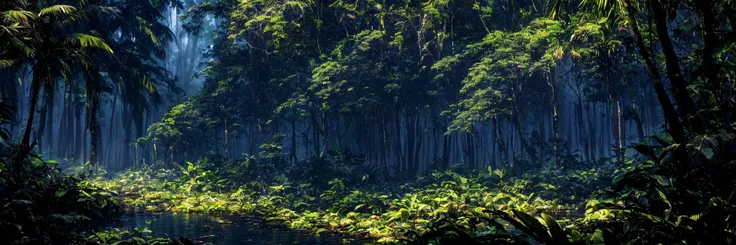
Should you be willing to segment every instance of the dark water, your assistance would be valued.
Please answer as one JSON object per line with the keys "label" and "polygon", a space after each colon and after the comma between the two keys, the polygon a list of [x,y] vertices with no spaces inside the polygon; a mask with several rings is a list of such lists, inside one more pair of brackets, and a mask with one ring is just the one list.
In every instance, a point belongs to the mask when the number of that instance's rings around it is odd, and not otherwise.
{"label": "dark water", "polygon": [[212,216],[197,214],[130,214],[123,216],[120,222],[116,222],[114,226],[132,230],[136,227],[147,227],[151,230],[154,237],[167,237],[175,239],[181,236],[203,244],[221,244],[225,245],[236,244],[290,245],[295,244],[303,245],[312,244],[363,244],[360,241],[335,234],[322,233],[318,235],[310,234],[304,231],[290,229],[265,223],[262,219],[254,216]]}

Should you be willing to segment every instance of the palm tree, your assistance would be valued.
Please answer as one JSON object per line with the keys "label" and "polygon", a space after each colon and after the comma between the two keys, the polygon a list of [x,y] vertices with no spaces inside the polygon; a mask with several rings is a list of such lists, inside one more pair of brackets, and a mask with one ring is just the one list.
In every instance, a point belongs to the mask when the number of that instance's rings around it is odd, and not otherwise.
{"label": "palm tree", "polygon": [[88,48],[99,49],[112,54],[112,49],[106,44],[104,40],[89,33],[69,31],[73,25],[80,24],[102,13],[112,13],[111,9],[97,6],[86,6],[80,9],[69,5],[31,5],[24,1],[18,0],[18,4],[12,7],[20,10],[6,10],[9,19],[22,29],[20,34],[27,38],[24,41],[30,50],[23,58],[32,68],[33,78],[31,84],[29,114],[21,144],[21,150],[15,162],[20,165],[21,160],[27,156],[31,149],[30,139],[34,120],[34,116],[42,87],[55,88],[57,80],[64,78],[77,67],[90,67],[90,59],[86,52]]}
{"label": "palm tree", "polygon": [[[25,68],[21,66],[23,58],[33,55],[33,50],[23,41],[22,28],[18,20],[25,18],[22,12],[16,10],[17,1],[8,1],[0,2],[0,79],[4,79],[0,83],[0,98],[2,98],[4,105],[15,107],[17,102],[18,92],[17,94],[18,85],[13,78],[19,69]],[[11,130],[5,130],[5,139],[10,141],[14,118],[6,117],[2,121],[10,125]]]}
{"label": "palm tree", "polygon": [[118,6],[119,12],[119,18],[113,19],[92,27],[105,35],[105,40],[115,52],[115,57],[112,61],[98,62],[103,70],[107,72],[107,76],[120,95],[126,107],[124,117],[135,122],[137,130],[135,137],[141,137],[144,130],[143,119],[145,112],[162,102],[162,95],[163,91],[180,92],[172,75],[161,65],[166,57],[166,45],[174,41],[174,35],[171,31],[163,22],[166,18],[162,13],[166,7],[171,6],[181,8],[181,3],[174,0],[154,2],[143,0],[134,0]]}
{"label": "palm tree", "polygon": [[25,56],[33,56],[33,51],[22,40],[21,33],[22,27],[17,20],[24,18],[23,13],[13,10],[0,9],[0,68],[9,68],[21,62]]}

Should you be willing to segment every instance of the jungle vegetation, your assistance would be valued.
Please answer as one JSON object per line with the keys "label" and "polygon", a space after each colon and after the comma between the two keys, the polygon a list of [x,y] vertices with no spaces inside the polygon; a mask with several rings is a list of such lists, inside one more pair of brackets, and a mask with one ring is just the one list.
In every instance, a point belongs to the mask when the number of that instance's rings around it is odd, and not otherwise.
{"label": "jungle vegetation", "polygon": [[128,212],[167,212],[256,215],[273,224],[315,232],[339,232],[374,243],[450,244],[736,244],[735,122],[736,1],[727,0],[190,0],[9,0],[0,3],[0,233],[14,244],[159,244],[191,244],[189,239],[150,238],[144,227],[133,231],[100,229],[101,218]]}

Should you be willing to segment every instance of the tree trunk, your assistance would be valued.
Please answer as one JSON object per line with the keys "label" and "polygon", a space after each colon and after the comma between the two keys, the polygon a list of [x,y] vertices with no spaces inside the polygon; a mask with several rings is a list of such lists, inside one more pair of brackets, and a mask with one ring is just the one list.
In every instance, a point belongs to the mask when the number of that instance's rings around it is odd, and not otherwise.
{"label": "tree trunk", "polygon": [[401,132],[401,121],[400,114],[398,111],[393,115],[394,121],[393,125],[395,130],[394,132],[395,146],[394,144],[395,157],[396,161],[395,163],[397,167],[397,173],[403,173],[404,169],[403,166],[405,166],[406,160],[404,156],[404,152],[402,151]]}
{"label": "tree trunk", "polygon": [[98,115],[100,106],[99,81],[93,74],[89,74],[87,79],[86,88],[86,92],[88,101],[87,106],[87,127],[90,133],[90,145],[89,162],[91,166],[97,166],[99,154],[100,132],[100,128]]}
{"label": "tree trunk", "polygon": [[381,135],[382,139],[381,152],[381,157],[382,165],[387,167],[386,168],[386,175],[388,178],[391,174],[390,168],[388,160],[388,156],[389,152],[387,131],[386,120],[385,115],[382,115],[381,126]]}
{"label": "tree trunk", "polygon": [[82,162],[84,158],[83,146],[86,139],[83,126],[82,119],[82,105],[81,107],[82,102],[81,97],[77,94],[74,101],[73,105],[75,114],[74,119],[75,117],[75,140],[74,144],[75,144],[73,152],[73,158],[78,161]]}
{"label": "tree trunk", "polygon": [[701,15],[703,27],[702,26],[703,32],[703,66],[705,70],[705,74],[709,81],[708,82],[713,88],[717,92],[716,97],[720,99],[721,95],[717,77],[717,65],[713,56],[716,51],[716,47],[718,40],[715,34],[715,21],[714,16],[711,10],[712,2],[711,0],[696,0],[698,1],[693,1]]}
{"label": "tree trunk", "polygon": [[106,147],[105,148],[105,152],[104,156],[108,156],[110,153],[111,147],[110,147],[112,142],[114,138],[113,136],[114,122],[115,117],[117,109],[117,105],[118,93],[115,93],[113,100],[113,102],[111,108],[111,115],[109,123],[109,133]]}
{"label": "tree trunk", "polygon": [[520,153],[523,154],[527,152],[531,153],[529,145],[524,136],[524,131],[523,127],[524,123],[522,121],[521,113],[515,101],[519,98],[516,95],[516,88],[515,90],[516,83],[512,87],[512,98],[511,102],[512,106],[512,113],[511,118],[518,133],[520,145]]}
{"label": "tree trunk", "polygon": [[586,114],[588,121],[588,136],[589,134],[588,140],[590,143],[590,154],[589,159],[591,159],[591,161],[596,161],[596,146],[597,146],[595,138],[594,138],[596,133],[593,119],[594,119],[593,115],[591,111],[591,103],[587,103],[586,107],[585,105],[586,110]]}
{"label": "tree trunk", "polygon": [[622,162],[623,162],[623,155],[624,151],[623,144],[624,139],[623,138],[622,127],[623,129],[622,122],[622,112],[620,104],[620,101],[616,100],[616,114],[615,123],[616,139],[614,140],[616,144],[617,149],[616,151],[617,161]]}
{"label": "tree trunk", "polygon": [[22,168],[23,162],[30,152],[31,148],[30,139],[32,131],[35,112],[38,102],[40,91],[41,82],[40,73],[38,65],[34,67],[34,74],[33,79],[31,85],[31,93],[29,111],[23,138],[22,138],[20,151],[16,158],[14,162],[13,168],[17,170]]}
{"label": "tree trunk", "polygon": [[497,165],[499,166],[504,167],[508,164],[508,157],[506,149],[506,144],[503,140],[503,138],[500,131],[498,121],[496,118],[493,118],[492,121],[494,129],[494,134],[496,142],[497,142],[498,148],[500,155],[499,159],[501,160],[501,164]]}
{"label": "tree trunk", "polygon": [[66,151],[65,147],[66,143],[62,143],[62,141],[66,142],[70,139],[64,137],[64,133],[68,126],[67,127],[68,108],[69,92],[65,91],[62,93],[63,97],[63,106],[60,106],[60,124],[57,136],[57,142],[55,143],[56,149],[56,156],[61,158],[66,157]]}
{"label": "tree trunk", "polygon": [[[665,57],[667,73],[673,88],[674,96],[682,117],[688,120],[696,116],[697,109],[687,89],[687,84],[682,75],[678,57],[675,52],[669,34],[665,12],[659,0],[648,0],[652,8],[656,25],[656,29]],[[694,130],[699,131],[701,127],[697,126]]]}
{"label": "tree trunk", "polygon": [[407,115],[405,120],[406,128],[406,154],[407,176],[410,179],[414,177],[414,172],[415,168],[414,164],[415,158],[414,160],[415,154],[414,156],[415,144],[415,123],[412,115]]}
{"label": "tree trunk", "polygon": [[591,148],[589,140],[590,139],[589,130],[586,130],[584,124],[583,113],[582,96],[580,92],[580,87],[578,86],[576,91],[577,99],[577,103],[575,103],[576,119],[579,132],[579,137],[584,145],[584,157],[587,157],[589,162],[593,160],[591,156],[590,149]]}
{"label": "tree trunk", "polygon": [[[552,80],[549,84],[551,88],[551,98],[553,118],[553,122],[552,124],[554,133],[553,144],[553,156],[556,160],[558,156],[559,129],[559,121],[558,108],[556,94],[555,79],[552,79]],[[542,153],[540,151],[540,159]]]}
{"label": "tree trunk", "polygon": [[[449,162],[450,142],[450,134],[446,133],[444,133],[442,137],[443,144],[442,151],[442,168],[440,169],[444,170],[448,168],[449,166]],[[443,128],[447,128],[446,126]]]}
{"label": "tree trunk", "polygon": [[73,158],[73,149],[76,136],[74,132],[74,100],[75,93],[73,85],[70,85],[69,89],[69,93],[66,99],[65,112],[66,116],[66,120],[65,141],[72,144],[61,144],[64,148],[65,157],[69,158]]}
{"label": "tree trunk", "polygon": [[292,146],[291,152],[292,164],[296,164],[297,160],[297,136],[296,123],[297,125],[296,109],[293,109],[292,112],[291,139],[291,148]]}
{"label": "tree trunk", "polygon": [[516,0],[506,0],[508,1],[508,5],[510,16],[509,26],[509,30],[507,31],[513,31],[516,23],[515,18],[516,15],[515,10],[516,12],[514,2]]}
{"label": "tree trunk", "polygon": [[313,143],[315,157],[320,155],[320,146],[319,135],[319,131],[318,126],[319,128],[319,123],[316,118],[316,116],[313,112],[312,119]]}
{"label": "tree trunk", "polygon": [[224,125],[225,143],[225,151],[226,155],[228,158],[232,158],[231,154],[230,153],[230,149],[229,134],[228,130],[227,117],[225,117],[223,127]]}
{"label": "tree trunk", "polygon": [[132,129],[133,121],[131,115],[130,108],[123,103],[122,110],[122,125],[124,138],[123,143],[123,151],[121,152],[122,156],[121,157],[124,164],[129,167],[132,162],[131,159],[131,141],[130,139],[133,133],[133,127]]}
{"label": "tree trunk", "polygon": [[685,140],[685,134],[682,124],[679,119],[677,112],[671,102],[662,82],[661,77],[655,67],[652,59],[648,51],[643,38],[639,29],[636,17],[637,12],[633,5],[632,0],[625,0],[627,18],[629,19],[631,31],[635,38],[638,49],[643,61],[644,66],[649,76],[651,82],[654,88],[659,102],[664,112],[666,122],[669,124],[669,131],[677,143],[683,143]]}
{"label": "tree trunk", "polygon": [[412,171],[412,178],[416,177],[419,172],[421,166],[420,165],[420,153],[424,138],[422,133],[420,132],[424,132],[420,129],[421,124],[420,124],[418,115],[415,115],[415,124],[414,128],[416,133],[415,135],[416,141],[415,139],[414,154],[414,161]]}
{"label": "tree trunk", "polygon": [[135,151],[134,155],[135,159],[134,161],[136,168],[140,167],[142,163],[141,161],[143,152],[139,152],[140,148],[138,143],[137,140],[142,137],[144,130],[144,123],[143,118],[146,114],[142,112],[139,113],[133,113],[137,115],[135,115],[135,119],[134,119],[136,127],[136,133],[134,138],[133,138],[131,143],[134,145],[134,149]]}
{"label": "tree trunk", "polygon": [[474,169],[478,166],[476,166],[475,157],[476,153],[475,152],[475,138],[474,140],[475,131],[471,125],[471,127],[468,133],[467,131],[467,136],[466,140],[467,144],[466,146],[467,150],[466,149],[467,153],[466,156],[467,162],[466,164],[469,169]]}
{"label": "tree trunk", "polygon": [[47,123],[49,128],[46,136],[47,148],[49,156],[56,156],[55,151],[54,153],[52,148],[54,140],[53,134],[54,132],[54,126],[58,123],[54,120],[56,96],[56,90],[54,89],[49,92],[49,101],[47,105],[48,119]]}
{"label": "tree trunk", "polygon": [[36,132],[38,151],[43,154],[45,151],[44,147],[46,142],[45,137],[48,133],[46,130],[46,124],[48,116],[50,103],[51,93],[52,89],[47,85],[46,88],[43,92],[45,98],[43,99],[42,108],[39,114],[40,117],[38,122],[39,124],[38,130]]}

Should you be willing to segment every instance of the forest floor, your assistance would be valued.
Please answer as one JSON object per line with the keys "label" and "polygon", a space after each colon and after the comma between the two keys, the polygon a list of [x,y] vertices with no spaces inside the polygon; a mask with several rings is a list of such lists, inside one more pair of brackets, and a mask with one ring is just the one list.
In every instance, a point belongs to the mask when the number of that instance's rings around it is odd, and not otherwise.
{"label": "forest floor", "polygon": [[[581,170],[568,172],[542,171],[538,173],[512,177],[503,170],[489,168],[483,171],[474,171],[461,174],[453,171],[435,172],[419,179],[413,183],[394,185],[367,183],[366,177],[359,180],[333,178],[322,185],[313,182],[292,183],[284,174],[276,175],[270,180],[235,181],[222,174],[190,164],[189,168],[179,170],[144,168],[140,170],[128,170],[114,175],[110,178],[97,177],[92,182],[95,186],[115,193],[127,212],[230,214],[242,214],[257,215],[272,223],[319,233],[330,231],[372,240],[378,243],[393,243],[419,240],[424,235],[448,225],[472,229],[477,234],[493,233],[500,229],[495,222],[488,222],[490,216],[499,212],[522,212],[532,215],[545,213],[556,218],[560,224],[568,226],[610,217],[611,212],[587,210],[585,205],[598,203],[599,199],[590,197],[602,181],[600,169]],[[509,224],[504,222],[505,229],[509,229]]]}
{"label": "forest floor", "polygon": [[[184,165],[160,164],[154,167],[146,165],[114,173],[106,173],[103,169],[86,166],[67,167],[63,172],[55,162],[29,158],[23,171],[10,171],[0,168],[0,179],[9,183],[0,189],[0,237],[7,237],[11,244],[165,244],[190,245],[196,243],[184,238],[170,240],[182,234],[167,234],[158,238],[146,227],[110,228],[104,219],[119,217],[121,213],[192,213],[223,217],[230,215],[254,217],[267,225],[276,225],[290,231],[332,234],[337,233],[350,239],[380,244],[632,244],[644,237],[650,241],[669,241],[663,244],[681,244],[677,241],[709,241],[713,242],[728,241],[733,233],[728,219],[735,209],[723,199],[711,198],[709,202],[700,202],[693,198],[674,201],[677,196],[656,189],[651,193],[637,190],[621,191],[620,183],[647,186],[654,183],[667,187],[678,183],[665,176],[641,171],[654,164],[637,166],[626,163],[555,165],[537,168],[523,166],[500,169],[465,170],[461,168],[430,172],[407,181],[395,176],[381,176],[385,171],[366,170],[364,165],[338,159],[331,160],[319,159],[293,164],[275,162],[256,164],[250,159],[230,160],[215,156]],[[693,215],[679,214],[674,222],[667,221],[673,210],[672,205],[683,201],[691,201],[690,206],[707,205],[706,209]],[[732,175],[724,175],[716,183],[732,180]],[[625,207],[634,201],[650,206]]]}

